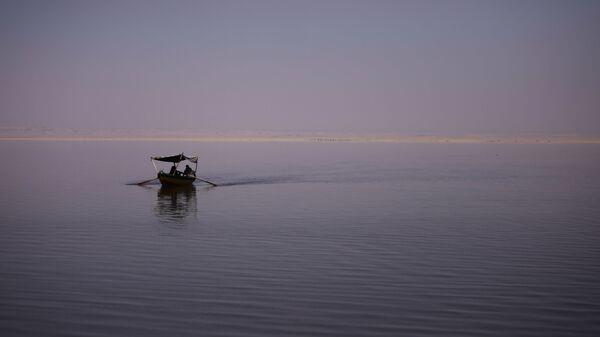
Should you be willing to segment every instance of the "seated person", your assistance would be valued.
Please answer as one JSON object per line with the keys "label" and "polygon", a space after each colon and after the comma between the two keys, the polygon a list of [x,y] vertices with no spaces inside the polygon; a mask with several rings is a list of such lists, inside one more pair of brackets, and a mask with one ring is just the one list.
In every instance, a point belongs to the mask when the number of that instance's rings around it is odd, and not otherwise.
{"label": "seated person", "polygon": [[195,172],[193,171],[189,165],[186,165],[186,167],[184,171],[184,175],[187,176],[191,175],[194,176],[195,176]]}

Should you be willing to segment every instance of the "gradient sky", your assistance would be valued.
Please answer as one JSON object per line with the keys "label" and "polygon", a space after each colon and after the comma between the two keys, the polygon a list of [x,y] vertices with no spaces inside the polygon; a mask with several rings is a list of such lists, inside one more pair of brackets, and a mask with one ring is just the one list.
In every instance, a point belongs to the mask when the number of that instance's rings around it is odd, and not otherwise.
{"label": "gradient sky", "polygon": [[0,126],[103,128],[150,128],[216,130],[222,131],[239,130],[430,133],[450,134],[473,133],[600,133],[600,1],[502,0],[376,1],[222,1],[5,1],[0,2]]}

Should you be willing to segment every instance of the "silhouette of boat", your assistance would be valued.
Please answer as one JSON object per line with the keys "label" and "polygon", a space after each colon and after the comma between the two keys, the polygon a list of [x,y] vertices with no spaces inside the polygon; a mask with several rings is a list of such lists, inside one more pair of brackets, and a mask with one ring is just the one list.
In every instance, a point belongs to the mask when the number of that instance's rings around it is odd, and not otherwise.
{"label": "silhouette of boat", "polygon": [[[196,179],[196,172],[198,161],[198,157],[187,157],[182,153],[177,155],[161,157],[151,157],[153,165],[157,173],[157,177],[163,186],[189,186],[193,184]],[[171,169],[168,173],[162,170],[157,168],[155,161],[166,162],[172,163]],[[179,171],[178,168],[181,163],[186,161],[195,164],[195,168],[193,170],[187,165],[185,171]]]}

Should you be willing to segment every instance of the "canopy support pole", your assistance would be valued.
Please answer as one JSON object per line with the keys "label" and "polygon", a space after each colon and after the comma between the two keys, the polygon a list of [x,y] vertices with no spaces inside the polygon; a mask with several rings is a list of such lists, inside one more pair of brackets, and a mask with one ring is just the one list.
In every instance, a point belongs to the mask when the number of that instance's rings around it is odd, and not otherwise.
{"label": "canopy support pole", "polygon": [[158,168],[157,168],[153,158],[151,156],[151,161],[155,169],[155,172],[158,173]]}

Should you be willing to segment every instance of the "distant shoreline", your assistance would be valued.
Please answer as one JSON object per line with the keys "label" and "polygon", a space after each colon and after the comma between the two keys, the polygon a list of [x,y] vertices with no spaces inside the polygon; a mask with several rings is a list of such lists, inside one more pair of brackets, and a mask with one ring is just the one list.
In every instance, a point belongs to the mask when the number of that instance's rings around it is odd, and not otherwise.
{"label": "distant shoreline", "polygon": [[0,136],[0,141],[55,141],[72,142],[76,141],[87,142],[114,141],[142,141],[165,142],[270,142],[293,143],[386,143],[409,144],[600,144],[600,137],[590,137],[580,138],[555,136],[535,137],[451,137],[425,136],[369,137],[358,136],[332,137],[319,136],[315,137],[277,136],[210,136],[188,137],[148,137],[144,136],[122,137],[100,136],[15,136]]}

